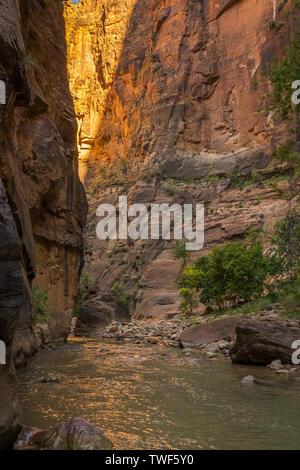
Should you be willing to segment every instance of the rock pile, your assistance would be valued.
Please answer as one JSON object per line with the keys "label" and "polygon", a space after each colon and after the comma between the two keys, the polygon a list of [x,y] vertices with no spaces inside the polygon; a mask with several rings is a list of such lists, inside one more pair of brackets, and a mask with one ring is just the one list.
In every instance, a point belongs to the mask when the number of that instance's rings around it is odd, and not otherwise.
{"label": "rock pile", "polygon": [[167,346],[178,347],[180,346],[180,340],[179,338],[182,331],[188,327],[190,323],[188,320],[178,319],[166,320],[160,320],[151,322],[147,321],[132,321],[126,324],[114,321],[110,326],[101,330],[97,335],[97,337],[106,338],[113,338],[130,342],[140,343],[143,342],[155,344],[162,344]]}

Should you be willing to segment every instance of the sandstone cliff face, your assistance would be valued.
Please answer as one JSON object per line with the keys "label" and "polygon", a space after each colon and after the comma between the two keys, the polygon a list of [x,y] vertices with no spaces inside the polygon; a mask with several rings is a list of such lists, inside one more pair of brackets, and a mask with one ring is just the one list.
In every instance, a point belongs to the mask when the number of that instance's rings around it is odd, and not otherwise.
{"label": "sandstone cliff face", "polygon": [[[269,116],[260,111],[264,95],[269,91],[267,80],[261,80],[261,72],[268,69],[272,60],[282,55],[297,25],[292,2],[237,0],[206,1],[166,0],[100,2],[83,0],[76,7],[67,1],[65,11],[67,30],[69,77],[79,125],[80,174],[88,194],[90,204],[86,250],[89,273],[94,276],[101,291],[108,291],[116,280],[125,285],[137,302],[135,312],[137,317],[174,315],[178,310],[178,298],[174,282],[179,266],[172,259],[172,242],[100,242],[95,235],[96,222],[95,211],[98,204],[105,201],[117,204],[119,194],[128,194],[129,203],[204,202],[206,207],[206,251],[216,244],[242,237],[247,227],[252,224],[270,225],[276,217],[284,215],[294,203],[287,195],[288,184],[284,167],[275,169],[270,162],[271,150],[288,132],[279,122],[275,130]],[[267,167],[258,184],[252,174]],[[243,185],[234,184],[242,178]]]}
{"label": "sandstone cliff face", "polygon": [[5,341],[8,349],[6,366],[0,366],[0,448],[12,443],[20,421],[17,400],[14,389],[14,375],[13,354],[20,362],[35,349],[31,315],[31,283],[49,292],[48,308],[51,334],[54,339],[65,339],[69,332],[74,301],[77,294],[79,273],[82,261],[82,231],[86,214],[86,202],[83,188],[78,178],[76,139],[77,126],[67,80],[65,35],[62,2],[47,0],[0,0],[0,79],[6,83],[7,102],[3,120],[0,124],[1,240],[0,258],[1,272],[0,338]]}
{"label": "sandstone cliff face", "polygon": [[[69,81],[78,122],[78,142],[81,155],[89,159],[89,153],[94,144],[96,136],[102,137],[102,124],[106,110],[106,104],[112,86],[114,82],[119,61],[123,48],[123,42],[127,34],[128,26],[135,2],[135,0],[112,1],[108,0],[83,0],[75,6],[70,0],[65,3],[66,35],[69,59],[68,63]],[[81,167],[84,163],[82,158],[80,162],[80,171],[84,180],[85,174],[85,169]]]}

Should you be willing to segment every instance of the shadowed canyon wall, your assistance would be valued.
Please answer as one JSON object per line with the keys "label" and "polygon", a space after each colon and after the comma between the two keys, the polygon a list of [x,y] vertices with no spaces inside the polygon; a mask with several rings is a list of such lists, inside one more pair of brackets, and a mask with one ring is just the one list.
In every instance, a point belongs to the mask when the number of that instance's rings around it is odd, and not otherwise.
{"label": "shadowed canyon wall", "polygon": [[0,125],[0,306],[0,338],[5,341],[7,348],[7,365],[0,365],[0,448],[10,445],[16,437],[20,424],[20,414],[15,388],[14,361],[20,363],[35,350],[35,342],[31,311],[31,289],[34,284],[48,292],[48,306],[50,330],[54,340],[65,339],[69,333],[74,302],[77,295],[80,270],[82,263],[82,231],[86,216],[86,200],[84,190],[79,180],[76,142],[77,126],[67,78],[65,29],[63,15],[63,3],[53,0],[0,0],[0,80],[5,81],[7,102]]}
{"label": "shadowed canyon wall", "polygon": [[[176,274],[181,266],[172,259],[172,241],[103,242],[97,239],[95,230],[98,219],[95,214],[98,203],[107,202],[117,205],[119,194],[128,195],[129,203],[187,203],[204,202],[206,210],[205,252],[215,245],[243,237],[248,226],[256,224],[266,227],[289,210],[295,202],[287,196],[288,183],[284,166],[275,167],[269,159],[277,143],[286,138],[289,130],[279,122],[275,124],[261,109],[264,95],[270,91],[267,79],[262,80],[262,71],[268,71],[272,61],[283,55],[298,24],[299,16],[290,0],[280,3],[275,0],[159,0],[111,1],[81,0],[77,7],[66,1],[65,12],[67,33],[69,78],[79,126],[80,176],[85,185],[89,200],[89,212],[85,247],[88,273],[93,281],[92,296],[106,294],[117,280],[129,291],[136,317],[173,316],[178,310],[178,296],[175,284]],[[256,185],[252,175],[261,171],[262,184]],[[239,178],[250,181],[242,187],[232,183]],[[281,180],[275,185],[271,182],[275,179]]]}

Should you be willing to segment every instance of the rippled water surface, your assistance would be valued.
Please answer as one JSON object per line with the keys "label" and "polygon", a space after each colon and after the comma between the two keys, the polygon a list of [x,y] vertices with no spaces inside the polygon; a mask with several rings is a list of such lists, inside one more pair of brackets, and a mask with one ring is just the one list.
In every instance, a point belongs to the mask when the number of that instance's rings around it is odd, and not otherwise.
{"label": "rippled water surface", "polygon": [[[102,343],[84,340],[73,340],[53,351],[43,351],[30,360],[27,368],[19,372],[19,390],[24,420],[27,425],[50,429],[74,416],[82,416],[102,429],[113,442],[116,449],[300,449],[300,383],[277,375],[265,368],[232,365],[228,359],[206,360],[184,357],[181,351],[156,346],[116,343]],[[247,385],[241,384],[242,377],[250,374],[274,382],[271,386]],[[39,378],[48,374],[59,375],[60,382],[52,384],[39,383]]]}

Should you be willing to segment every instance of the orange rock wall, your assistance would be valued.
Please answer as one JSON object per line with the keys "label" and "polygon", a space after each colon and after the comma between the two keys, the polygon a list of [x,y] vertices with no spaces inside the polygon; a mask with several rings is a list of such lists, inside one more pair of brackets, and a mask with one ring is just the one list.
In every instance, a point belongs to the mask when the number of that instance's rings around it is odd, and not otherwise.
{"label": "orange rock wall", "polygon": [[[65,12],[67,32],[69,78],[79,126],[80,177],[84,183],[89,199],[89,214],[86,235],[86,251],[87,269],[95,279],[100,291],[108,292],[116,281],[124,285],[136,302],[135,313],[137,317],[173,316],[178,310],[178,292],[175,285],[176,273],[181,267],[172,258],[172,241],[100,242],[96,237],[96,209],[100,202],[117,203],[119,194],[128,194],[129,203],[204,203],[206,210],[205,250],[229,240],[241,239],[249,225],[259,224],[267,228],[278,217],[284,216],[294,203],[288,196],[288,184],[285,168],[274,169],[270,163],[271,153],[277,143],[288,136],[288,129],[280,123],[275,124],[261,109],[264,95],[270,91],[267,79],[263,78],[262,71],[267,71],[272,61],[283,55],[299,23],[291,0],[280,2],[273,0],[168,0],[102,1],[83,0],[76,6],[65,2]],[[267,181],[256,185],[250,178],[257,171],[269,166],[261,178]],[[250,180],[242,188],[234,187],[231,176]],[[272,178],[283,179],[278,184],[272,183]]]}
{"label": "orange rock wall", "polygon": [[[134,166],[139,161],[144,161],[154,154],[170,154],[177,150],[184,152],[210,151],[224,153],[244,147],[252,147],[257,144],[268,145],[272,140],[271,128],[267,128],[263,113],[259,112],[262,96],[267,90],[267,86],[260,83],[260,72],[266,69],[271,59],[279,55],[288,43],[291,31],[295,27],[287,14],[288,4],[279,13],[277,2],[272,0],[200,1],[183,0],[115,1],[82,0],[77,6],[67,3],[65,10],[67,26],[68,58],[70,82],[79,124],[79,143],[81,150],[81,173],[83,180],[88,173],[83,167],[92,165],[93,160],[110,160],[121,157]],[[280,30],[272,28],[274,20],[284,23]]]}

